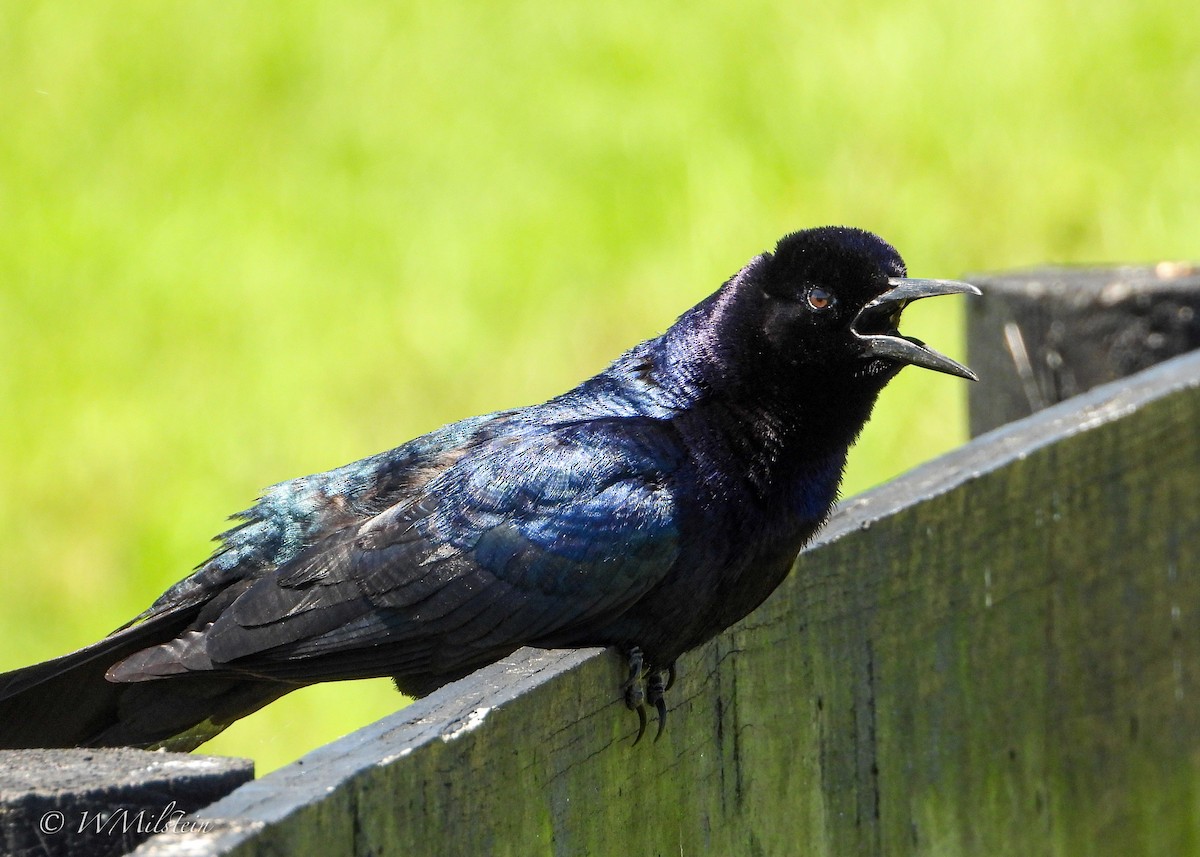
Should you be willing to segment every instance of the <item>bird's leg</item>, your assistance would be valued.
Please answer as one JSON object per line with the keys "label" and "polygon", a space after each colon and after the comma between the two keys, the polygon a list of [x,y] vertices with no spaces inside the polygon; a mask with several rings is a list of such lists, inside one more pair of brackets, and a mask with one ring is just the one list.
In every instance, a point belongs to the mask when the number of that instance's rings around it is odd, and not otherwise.
{"label": "bird's leg", "polygon": [[645,672],[643,654],[640,648],[635,646],[629,649],[627,653],[629,668],[629,676],[622,685],[627,707],[637,713],[639,720],[638,732],[633,743],[636,745],[644,735],[647,726],[646,695],[643,685],[643,679]]}
{"label": "bird's leg", "polygon": [[639,647],[635,646],[626,651],[629,669],[629,674],[626,680],[622,685],[622,690],[627,694],[627,700],[631,691],[639,684],[644,672],[644,660],[642,651]]}
{"label": "bird's leg", "polygon": [[644,736],[648,723],[647,707],[652,706],[657,713],[658,723],[655,738],[656,743],[665,730],[667,711],[664,694],[674,685],[676,678],[676,667],[674,662],[661,669],[646,663],[643,653],[639,647],[631,647],[627,652],[630,673],[622,686],[627,707],[637,713],[639,720],[638,732],[634,742],[635,746]]}
{"label": "bird's leg", "polygon": [[[654,741],[657,742],[661,737],[665,728],[667,712],[664,696],[665,690],[673,683],[674,671],[672,666],[665,671],[654,669],[648,675],[646,683],[646,701],[656,709],[658,716],[658,724]],[[665,673],[667,678],[663,679]]]}

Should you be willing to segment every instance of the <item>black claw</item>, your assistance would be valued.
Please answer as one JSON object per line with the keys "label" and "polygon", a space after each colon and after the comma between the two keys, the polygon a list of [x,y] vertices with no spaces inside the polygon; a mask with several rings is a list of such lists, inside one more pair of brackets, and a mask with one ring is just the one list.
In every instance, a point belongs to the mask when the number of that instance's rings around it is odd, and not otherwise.
{"label": "black claw", "polygon": [[657,726],[654,742],[658,741],[665,730],[667,715],[667,708],[663,694],[675,683],[676,671],[674,662],[664,669],[647,666],[641,648],[631,647],[627,652],[629,668],[629,675],[622,685],[626,706],[637,713],[639,720],[639,727],[633,743],[635,745],[643,738],[648,724],[647,705],[652,705],[657,714]]}
{"label": "black claw", "polygon": [[644,664],[642,652],[639,647],[632,647],[627,653],[629,668],[629,676],[621,686],[624,693],[626,706],[637,713],[639,720],[639,728],[633,743],[635,745],[641,740],[646,730],[648,720],[645,705],[646,696],[643,683],[644,669]]}
{"label": "black claw", "polygon": [[639,726],[637,734],[633,742],[634,747],[639,743],[646,731],[648,720],[646,709],[644,704],[639,704],[635,709],[639,719]]}
{"label": "black claw", "polygon": [[658,721],[656,734],[653,742],[657,743],[665,730],[667,715],[667,710],[665,700],[661,697],[654,703],[658,713]]}
{"label": "black claw", "polygon": [[670,675],[672,670],[668,668],[668,680],[664,682],[664,672],[656,670],[649,675],[647,680],[646,695],[647,701],[654,706],[658,714],[658,720],[657,729],[654,741],[657,742],[664,732],[667,718],[667,710],[664,695],[665,691],[670,685]]}

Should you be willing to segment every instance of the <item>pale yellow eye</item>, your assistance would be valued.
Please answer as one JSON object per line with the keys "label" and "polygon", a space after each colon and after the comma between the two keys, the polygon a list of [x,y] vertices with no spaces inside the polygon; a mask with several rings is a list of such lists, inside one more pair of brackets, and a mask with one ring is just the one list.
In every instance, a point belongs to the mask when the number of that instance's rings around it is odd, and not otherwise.
{"label": "pale yellow eye", "polygon": [[819,286],[814,286],[808,291],[807,298],[808,305],[813,309],[818,311],[827,309],[833,305],[834,301],[834,295],[829,291]]}

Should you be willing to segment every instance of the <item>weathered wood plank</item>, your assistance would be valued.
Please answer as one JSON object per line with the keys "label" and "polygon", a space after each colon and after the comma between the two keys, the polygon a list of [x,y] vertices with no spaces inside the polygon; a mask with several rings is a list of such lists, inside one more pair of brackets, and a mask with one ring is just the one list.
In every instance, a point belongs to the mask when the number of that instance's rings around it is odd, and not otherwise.
{"label": "weathered wood plank", "polygon": [[125,853],[156,832],[189,827],[185,816],[225,795],[253,778],[253,762],[245,759],[145,751],[127,748],[111,748],[102,750],[72,749],[0,750],[0,854],[16,857],[100,857]]}
{"label": "weathered wood plank", "polygon": [[[1165,363],[1121,384],[1103,387],[991,434],[843,506],[776,595],[737,627],[682,661],[667,733],[658,744],[631,745],[635,722],[616,699],[623,666],[611,653],[528,653],[493,667],[245,787],[201,813],[215,828],[186,842],[193,854],[511,854],[1036,855],[1194,853],[1200,846],[1200,449],[1200,363],[1199,354]],[[174,853],[182,839],[160,835],[140,848],[142,855]]]}
{"label": "weathered wood plank", "polygon": [[971,435],[983,433],[1105,383],[1121,379],[1200,346],[1200,263],[1161,263],[1154,266],[1085,267],[1055,267],[968,276],[984,293],[982,300],[968,302],[968,362],[981,378],[969,388]]}

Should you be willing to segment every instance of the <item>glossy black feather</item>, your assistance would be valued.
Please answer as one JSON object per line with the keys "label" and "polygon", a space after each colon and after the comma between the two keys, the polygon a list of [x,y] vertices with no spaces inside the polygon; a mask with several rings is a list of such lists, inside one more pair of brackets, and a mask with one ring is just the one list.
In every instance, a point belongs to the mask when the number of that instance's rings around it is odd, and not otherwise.
{"label": "glossy black feather", "polygon": [[[779,585],[797,551],[825,520],[835,499],[848,448],[868,417],[877,394],[903,364],[866,355],[850,328],[858,311],[905,271],[893,248],[867,232],[832,228],[788,235],[771,254],[762,254],[662,335],[632,348],[600,374],[544,404],[462,420],[398,448],[336,470],[275,485],[226,533],[214,557],[169,590],[125,630],[75,655],[0,677],[0,723],[15,715],[37,724],[0,728],[0,746],[134,743],[190,747],[291,688],[316,681],[388,675],[406,692],[420,695],[524,646],[636,646],[656,669],[740,619]],[[85,716],[57,717],[68,678],[82,708],[97,699],[96,711]]]}

